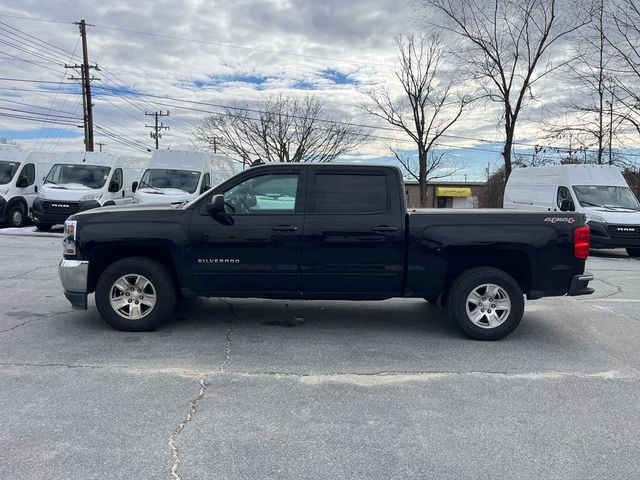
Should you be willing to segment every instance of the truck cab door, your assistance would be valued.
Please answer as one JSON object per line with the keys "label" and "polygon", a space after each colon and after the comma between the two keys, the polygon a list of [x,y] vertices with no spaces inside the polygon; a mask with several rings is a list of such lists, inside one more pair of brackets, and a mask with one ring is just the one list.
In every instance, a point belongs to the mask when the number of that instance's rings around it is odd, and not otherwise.
{"label": "truck cab door", "polygon": [[[193,214],[190,228],[191,250],[190,255],[192,288],[200,294],[281,297],[290,298],[301,295],[301,258],[305,192],[304,187],[305,179],[304,172],[298,167],[250,169],[233,184],[212,192]],[[206,206],[214,194],[224,194],[225,212],[218,214],[208,213]]]}
{"label": "truck cab door", "polygon": [[323,167],[311,169],[308,181],[309,185],[308,206],[305,217],[303,247],[303,291],[305,296],[323,298],[381,298],[402,295],[404,261],[404,224],[405,212],[404,203],[400,196],[404,194],[399,180],[387,169],[378,168],[356,169]]}

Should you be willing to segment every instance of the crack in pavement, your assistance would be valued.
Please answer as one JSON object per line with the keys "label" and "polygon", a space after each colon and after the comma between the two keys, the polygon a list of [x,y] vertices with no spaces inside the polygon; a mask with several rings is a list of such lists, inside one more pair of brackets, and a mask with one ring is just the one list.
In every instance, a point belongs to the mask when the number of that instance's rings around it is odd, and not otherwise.
{"label": "crack in pavement", "polygon": [[[511,371],[476,371],[412,370],[361,372],[329,372],[307,373],[280,371],[258,371],[252,372],[204,370],[192,370],[145,368],[124,365],[119,366],[70,364],[0,363],[0,369],[5,368],[67,368],[71,369],[80,368],[113,371],[134,374],[163,375],[173,375],[186,378],[199,379],[200,385],[205,383],[205,387],[209,387],[208,378],[222,376],[244,378],[266,378],[285,379],[289,378],[298,379],[310,383],[317,381],[343,380],[348,383],[366,379],[379,378],[390,381],[430,380],[469,377],[470,378],[517,379],[541,380],[552,379],[640,380],[640,372],[631,369],[588,372],[536,371],[523,372]],[[203,396],[197,395],[196,400],[201,400]]]}
{"label": "crack in pavement", "polygon": [[189,409],[185,418],[171,434],[168,440],[168,444],[172,453],[172,458],[171,475],[174,480],[180,480],[181,478],[178,472],[178,468],[180,460],[177,446],[175,444],[176,437],[183,431],[185,427],[192,419],[196,411],[196,404],[203,398],[205,389],[207,388],[207,384],[206,379],[201,379],[199,383],[200,384],[200,388],[195,398],[189,403]]}
{"label": "crack in pavement", "polygon": [[604,299],[612,297],[619,294],[622,294],[622,287],[604,280],[600,278],[596,278],[595,281],[597,281],[614,288],[617,290],[613,292],[596,298],[593,298],[593,300],[600,299]]}
{"label": "crack in pavement", "polygon": [[0,334],[6,333],[12,331],[35,321],[44,320],[56,317],[61,315],[68,314],[73,312],[73,310],[62,312],[53,314],[41,316],[27,320],[21,323],[0,331]]}
{"label": "crack in pavement", "polygon": [[226,357],[220,366],[220,372],[225,372],[224,368],[227,363],[230,359],[231,355],[231,333],[234,325],[240,321],[240,318],[236,311],[235,306],[230,302],[219,297],[218,300],[227,305],[233,318],[235,319],[233,324],[226,329],[225,336]]}
{"label": "crack in pavement", "polygon": [[2,280],[11,280],[20,278],[28,274],[39,270],[46,269],[57,268],[57,266],[39,266],[19,274],[13,275],[15,276],[8,277]]}
{"label": "crack in pavement", "polygon": [[[205,391],[208,385],[206,378],[200,379],[200,389],[196,397],[190,403],[188,412],[186,417],[170,435],[168,443],[172,453],[172,458],[171,475],[173,480],[180,480],[181,478],[178,472],[178,468],[180,461],[179,452],[175,442],[176,438],[184,429],[191,420],[196,412],[196,403],[203,399]],[[231,333],[233,328],[233,324],[226,329],[225,336],[225,357],[219,367],[219,373],[225,373],[225,367],[231,356]],[[227,304],[231,313],[236,323],[240,320],[235,310],[235,306],[231,302],[218,298],[221,302]]]}

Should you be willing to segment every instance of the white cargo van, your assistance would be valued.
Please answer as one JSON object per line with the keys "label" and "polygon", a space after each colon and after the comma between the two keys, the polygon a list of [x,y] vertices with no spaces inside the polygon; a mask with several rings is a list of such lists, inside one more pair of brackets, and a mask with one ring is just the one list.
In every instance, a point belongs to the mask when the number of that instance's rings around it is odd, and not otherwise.
{"label": "white cargo van", "polygon": [[224,155],[196,151],[158,150],[152,156],[149,162],[148,169],[144,172],[134,196],[133,203],[180,203],[192,200],[205,191],[230,177],[234,174],[233,162],[231,158]]}
{"label": "white cargo van", "polygon": [[49,152],[34,151],[24,150],[16,146],[8,145],[1,145],[0,150],[0,224],[5,224],[12,227],[22,227],[31,215],[32,206],[42,184],[42,180],[50,168],[57,154]]}
{"label": "white cargo van", "polygon": [[44,179],[32,208],[34,219],[37,229],[46,231],[56,224],[62,224],[71,215],[77,212],[103,206],[129,204],[141,174],[149,161],[145,159],[123,156],[100,152],[74,152],[60,155]]}
{"label": "white cargo van", "polygon": [[640,203],[628,186],[619,168],[607,165],[557,165],[551,166],[514,169],[508,180],[504,197],[503,208],[545,211],[573,211],[585,214],[591,229],[591,244],[593,248],[625,248],[630,256],[640,256]]}

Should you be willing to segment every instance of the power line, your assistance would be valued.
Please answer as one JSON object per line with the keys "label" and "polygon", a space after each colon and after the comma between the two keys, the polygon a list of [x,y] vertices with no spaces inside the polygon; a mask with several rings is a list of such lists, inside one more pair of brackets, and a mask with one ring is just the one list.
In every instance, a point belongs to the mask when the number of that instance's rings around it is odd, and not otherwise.
{"label": "power line", "polygon": [[[220,42],[208,41],[173,35],[141,31],[106,25],[93,25],[98,29],[109,30],[158,38],[165,38],[199,44],[216,46],[249,51],[295,57],[346,63],[357,65],[374,66],[392,68],[394,67],[388,64],[373,62],[364,62],[356,60],[315,55],[297,53],[281,50],[277,50]],[[0,15],[0,17],[12,18],[30,21],[35,21],[57,23],[73,23],[46,19],[9,15]]]}
{"label": "power line", "polygon": [[[196,104],[221,108],[226,108],[257,113],[264,113],[264,111],[242,107],[235,107],[213,103],[180,99],[173,97],[166,97],[138,92],[129,90],[128,92],[141,96],[162,99],[168,99],[179,102]],[[155,101],[156,105],[216,115],[222,115],[234,117],[239,116],[225,112],[219,112],[163,102]],[[347,124],[373,130],[384,130],[402,134],[399,130],[389,127],[361,124],[352,124],[348,122],[344,122],[326,119],[318,119],[319,122],[337,124]],[[438,143],[439,146],[455,149],[460,149],[487,152],[488,153],[501,154],[496,151],[478,147],[464,146],[442,143]],[[567,147],[529,144],[521,142],[514,142],[514,145],[530,147],[532,148],[539,147],[545,148],[559,152],[569,151]],[[467,139],[492,144],[500,144],[503,142],[485,139],[475,139],[471,137],[455,136],[446,134],[441,137],[447,137]],[[396,141],[400,139],[389,137],[385,137],[377,135],[362,134],[360,135],[383,140]],[[116,91],[111,87],[97,85],[93,88],[109,91],[116,96]],[[631,152],[625,152],[624,155],[630,157],[640,157],[640,154],[636,154]],[[297,115],[285,115],[294,118],[306,119],[305,117]],[[521,155],[533,156],[533,153],[515,152]]]}
{"label": "power line", "polygon": [[15,15],[4,14],[0,14],[0,17],[7,18],[11,18],[24,20],[37,22],[41,22],[61,24],[71,24],[74,22],[65,21],[61,21],[49,19],[38,18],[30,17]]}
{"label": "power line", "polygon": [[[4,98],[0,98],[0,102],[4,102],[25,106],[40,109],[47,109],[51,110],[51,108],[49,107],[44,107],[36,105],[23,102],[21,102]],[[58,113],[65,113],[65,114],[73,116],[74,115],[70,112],[66,112],[59,110],[54,110]],[[44,112],[43,115],[47,115]]]}

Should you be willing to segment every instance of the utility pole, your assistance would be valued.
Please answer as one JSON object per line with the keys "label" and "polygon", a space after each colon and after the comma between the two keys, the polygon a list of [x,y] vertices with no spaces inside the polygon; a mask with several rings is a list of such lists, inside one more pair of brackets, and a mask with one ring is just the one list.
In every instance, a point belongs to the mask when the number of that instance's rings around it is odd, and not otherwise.
{"label": "utility pole", "polygon": [[161,122],[159,124],[159,118],[164,116],[168,116],[171,114],[167,109],[166,113],[162,111],[149,113],[150,112],[145,112],[146,116],[155,116],[155,121],[154,125],[146,125],[144,127],[154,129],[150,134],[150,138],[155,139],[155,149],[158,150],[159,148],[159,139],[162,138],[161,130],[169,130],[170,128],[166,126]]}
{"label": "utility pole", "polygon": [[99,147],[99,151],[101,154],[103,150],[102,147],[105,146],[106,146],[106,144],[102,142],[96,142],[96,145],[100,146]]}
{"label": "utility pole", "polygon": [[100,70],[97,65],[89,65],[86,31],[87,22],[83,19],[79,22],[73,22],[79,26],[82,41],[83,53],[83,64],[65,65],[65,68],[80,70],[81,74],[81,78],[73,77],[69,78],[73,80],[80,80],[82,84],[83,95],[83,99],[85,146],[85,150],[90,152],[94,151],[94,140],[93,115],[92,110],[93,106],[91,98],[91,86],[90,82],[99,78],[90,77],[90,69]]}

